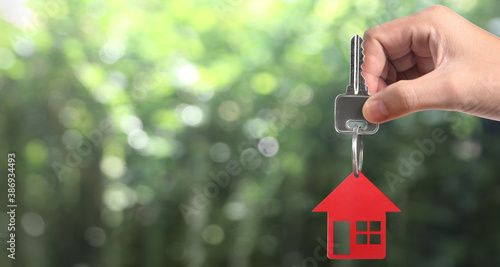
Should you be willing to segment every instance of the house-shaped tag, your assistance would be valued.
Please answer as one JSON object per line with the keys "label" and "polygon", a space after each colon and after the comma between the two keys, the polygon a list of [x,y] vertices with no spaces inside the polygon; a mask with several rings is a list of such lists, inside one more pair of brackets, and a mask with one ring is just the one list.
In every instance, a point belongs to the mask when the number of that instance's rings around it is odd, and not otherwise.
{"label": "house-shaped tag", "polygon": [[328,212],[327,241],[327,254],[329,259],[381,259],[385,258],[386,252],[386,212],[400,212],[401,210],[390,200],[372,183],[360,172],[358,179],[352,174],[346,179],[323,200],[312,212]]}

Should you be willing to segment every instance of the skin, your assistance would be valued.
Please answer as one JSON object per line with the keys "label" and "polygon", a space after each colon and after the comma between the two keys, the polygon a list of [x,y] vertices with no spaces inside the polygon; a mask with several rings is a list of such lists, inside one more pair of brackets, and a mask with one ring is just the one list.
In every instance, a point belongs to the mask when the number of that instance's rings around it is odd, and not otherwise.
{"label": "skin", "polygon": [[444,6],[433,6],[418,13],[391,21],[368,29],[364,35],[364,48],[365,60],[362,71],[371,95],[363,107],[363,114],[368,121],[375,123],[382,123],[417,111],[434,109],[458,111],[489,119],[500,120],[500,65],[498,61],[500,53],[500,38],[478,27]]}

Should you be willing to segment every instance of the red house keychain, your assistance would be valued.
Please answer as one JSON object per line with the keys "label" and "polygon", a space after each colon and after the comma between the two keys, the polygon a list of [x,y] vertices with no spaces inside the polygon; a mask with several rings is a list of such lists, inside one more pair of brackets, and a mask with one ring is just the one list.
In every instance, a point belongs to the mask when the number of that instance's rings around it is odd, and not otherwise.
{"label": "red house keychain", "polygon": [[[364,118],[361,111],[364,103],[369,97],[365,81],[361,73],[361,66],[363,62],[362,45],[363,40],[358,34],[351,39],[351,66],[350,84],[347,88],[347,92],[338,96],[335,101],[335,128],[338,133],[352,133],[352,159],[353,173],[348,177],[313,210],[313,212],[328,212],[327,227],[327,254],[329,259],[383,259],[386,255],[386,212],[400,212],[399,208],[393,203],[372,183],[361,173],[363,158],[363,134],[374,134],[378,129],[378,124],[372,124]],[[361,129],[360,124],[365,125]]]}

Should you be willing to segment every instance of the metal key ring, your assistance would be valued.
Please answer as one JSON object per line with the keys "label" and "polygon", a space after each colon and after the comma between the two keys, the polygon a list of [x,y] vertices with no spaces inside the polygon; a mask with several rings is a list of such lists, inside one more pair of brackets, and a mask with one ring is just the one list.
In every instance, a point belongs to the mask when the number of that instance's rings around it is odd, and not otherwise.
{"label": "metal key ring", "polygon": [[[363,163],[363,140],[362,136],[359,131],[360,129],[359,125],[356,124],[353,129],[352,142],[352,164],[353,172],[356,178],[360,177],[359,176],[359,171],[361,171]],[[358,156],[358,149],[359,151],[359,159]]]}

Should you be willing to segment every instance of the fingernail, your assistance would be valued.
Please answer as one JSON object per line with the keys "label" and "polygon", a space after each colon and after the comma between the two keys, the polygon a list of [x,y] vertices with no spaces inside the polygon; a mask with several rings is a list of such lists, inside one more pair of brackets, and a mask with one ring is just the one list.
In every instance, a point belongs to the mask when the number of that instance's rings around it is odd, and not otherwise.
{"label": "fingernail", "polygon": [[381,100],[376,99],[374,100],[369,100],[366,104],[366,105],[365,109],[368,114],[367,113],[368,120],[376,122],[380,122],[388,118],[389,116],[387,109],[385,105]]}

